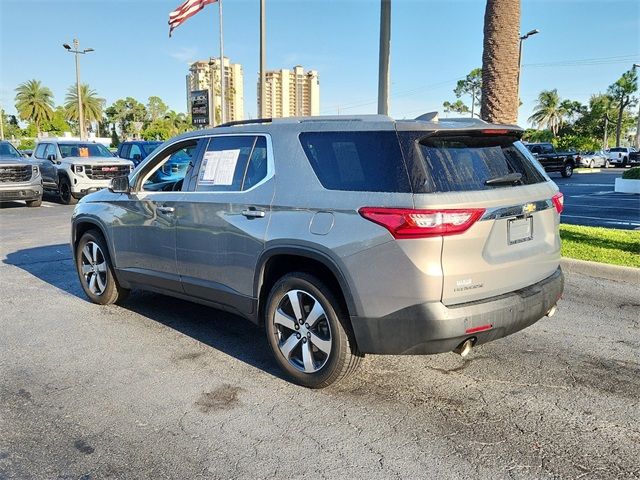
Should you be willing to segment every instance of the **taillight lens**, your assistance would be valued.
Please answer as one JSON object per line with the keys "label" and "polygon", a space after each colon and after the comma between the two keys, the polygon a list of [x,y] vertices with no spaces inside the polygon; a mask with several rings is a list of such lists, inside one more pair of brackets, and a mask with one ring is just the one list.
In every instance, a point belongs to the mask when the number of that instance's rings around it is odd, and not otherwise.
{"label": "taillight lens", "polygon": [[553,203],[559,215],[560,214],[561,214],[563,210],[564,206],[564,196],[562,192],[557,192],[552,198]]}
{"label": "taillight lens", "polygon": [[364,207],[359,210],[360,215],[367,219],[384,227],[397,239],[423,238],[428,237],[460,234],[469,229],[484,213],[485,209],[454,209],[432,210],[401,209],[374,207]]}

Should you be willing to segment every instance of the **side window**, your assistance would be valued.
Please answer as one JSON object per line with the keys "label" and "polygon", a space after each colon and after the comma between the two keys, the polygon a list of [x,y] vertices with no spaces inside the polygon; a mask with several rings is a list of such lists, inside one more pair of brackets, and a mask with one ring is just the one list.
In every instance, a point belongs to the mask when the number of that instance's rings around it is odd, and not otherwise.
{"label": "side window", "polygon": [[242,186],[242,190],[247,190],[254,186],[264,179],[267,175],[267,151],[266,138],[262,136],[258,136],[246,170],[244,181]]}
{"label": "side window", "polygon": [[140,147],[136,144],[132,144],[130,148],[129,156],[126,158],[128,158],[135,161],[136,160],[140,160],[142,157],[142,153]]}
{"label": "side window", "polygon": [[534,146],[531,148],[531,152],[535,154],[538,154],[542,153],[542,150],[540,146]]}
{"label": "side window", "polygon": [[45,158],[49,158],[50,155],[54,155],[57,159],[57,154],[56,150],[55,145],[51,144],[47,144],[44,156]]}
{"label": "side window", "polygon": [[129,159],[130,157],[129,158],[130,145],[128,144],[123,144],[125,145],[121,145],[119,156],[120,158]]}
{"label": "side window", "polygon": [[547,154],[549,153],[553,153],[553,149],[551,145],[542,145],[543,153]]}
{"label": "side window", "polygon": [[192,160],[198,149],[198,140],[196,139],[186,144],[182,143],[181,148],[171,147],[161,153],[155,158],[153,170],[147,174],[142,183],[142,190],[147,191],[179,191],[182,189],[183,181],[190,167],[193,166]]}
{"label": "side window", "polygon": [[46,148],[46,144],[39,144],[36,149],[34,155],[35,157],[40,159],[44,159],[45,157],[44,153]]}
{"label": "side window", "polygon": [[203,157],[197,177],[196,191],[242,191],[243,183],[249,160],[252,156],[258,137],[252,136],[221,136],[211,138]]}

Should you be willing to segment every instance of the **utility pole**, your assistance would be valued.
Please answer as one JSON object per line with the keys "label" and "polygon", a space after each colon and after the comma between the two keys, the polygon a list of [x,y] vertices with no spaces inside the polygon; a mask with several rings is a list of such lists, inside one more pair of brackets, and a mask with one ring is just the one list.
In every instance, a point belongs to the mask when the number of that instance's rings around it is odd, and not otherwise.
{"label": "utility pole", "polygon": [[83,106],[81,94],[80,71],[79,55],[95,51],[93,48],[88,48],[83,50],[79,50],[79,41],[75,37],[73,40],[73,50],[69,44],[63,44],[63,47],[68,51],[75,54],[76,78],[76,82],[78,105],[78,114],[79,132],[80,140],[86,140]]}
{"label": "utility pole", "polygon": [[265,100],[266,80],[266,19],[265,0],[260,0],[260,74],[260,86],[259,90],[260,112],[259,111],[260,118],[266,118],[266,104]]}
{"label": "utility pole", "polygon": [[4,112],[3,108],[0,107],[0,140],[4,140]]}
{"label": "utility pole", "polygon": [[390,47],[391,25],[391,0],[381,0],[380,33],[379,62],[378,106],[378,114],[385,115],[389,115],[389,98],[390,76]]}
{"label": "utility pole", "polygon": [[[636,148],[640,150],[640,100],[639,102],[638,117],[637,121],[636,138],[635,144]],[[640,68],[640,64],[634,64],[632,69],[637,70],[635,69]]]}
{"label": "utility pole", "polygon": [[605,119],[604,128],[604,135],[603,146],[603,150],[606,150],[608,147],[608,128],[609,118],[607,113],[605,113],[604,121]]}

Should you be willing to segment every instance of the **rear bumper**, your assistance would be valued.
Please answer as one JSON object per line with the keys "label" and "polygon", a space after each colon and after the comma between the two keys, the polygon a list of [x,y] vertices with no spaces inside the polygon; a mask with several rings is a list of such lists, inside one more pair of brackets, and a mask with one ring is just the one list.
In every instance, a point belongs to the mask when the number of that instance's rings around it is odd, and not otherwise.
{"label": "rear bumper", "polygon": [[[557,303],[563,292],[564,282],[562,271],[559,267],[553,275],[531,286],[506,294],[484,300],[448,307],[440,302],[432,302],[415,305],[380,318],[369,318],[355,317],[351,318],[358,348],[362,353],[383,354],[432,354],[452,351],[465,340],[474,337],[476,345],[489,342],[509,335],[527,327],[538,321]],[[470,329],[492,324],[492,329],[475,333],[466,333]]]}

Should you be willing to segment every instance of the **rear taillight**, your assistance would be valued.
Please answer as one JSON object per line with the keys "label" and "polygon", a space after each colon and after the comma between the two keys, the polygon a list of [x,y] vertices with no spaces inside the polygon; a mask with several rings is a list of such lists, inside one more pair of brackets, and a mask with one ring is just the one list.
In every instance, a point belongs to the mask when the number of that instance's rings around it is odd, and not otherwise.
{"label": "rear taillight", "polygon": [[559,215],[560,214],[561,214],[563,210],[564,204],[564,196],[562,192],[557,192],[552,198],[553,203]]}
{"label": "rear taillight", "polygon": [[421,238],[459,234],[469,229],[484,213],[485,209],[458,209],[426,210],[404,209],[373,207],[363,207],[358,211],[363,217],[386,228],[397,239]]}

